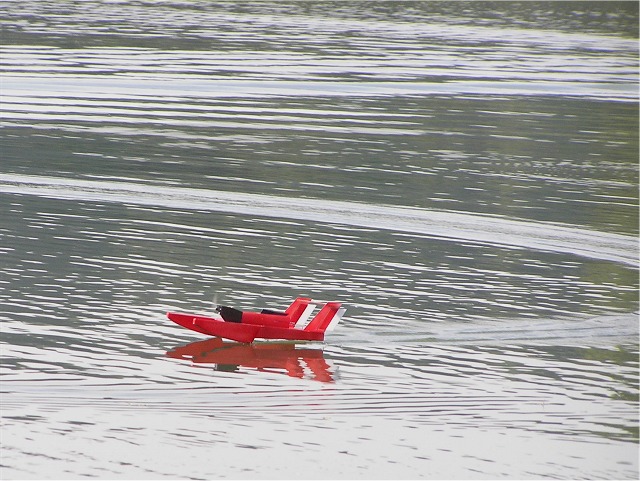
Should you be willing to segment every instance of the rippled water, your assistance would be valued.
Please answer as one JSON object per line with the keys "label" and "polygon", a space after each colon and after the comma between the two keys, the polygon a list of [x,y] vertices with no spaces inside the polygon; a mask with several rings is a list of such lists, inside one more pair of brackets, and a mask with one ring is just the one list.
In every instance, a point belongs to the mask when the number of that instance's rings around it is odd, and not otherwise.
{"label": "rippled water", "polygon": [[[327,478],[638,478],[638,7],[636,2],[248,2],[43,2],[2,2],[2,162],[0,168],[0,290],[2,337],[2,450],[0,474],[3,479],[148,478]],[[181,329],[164,317],[167,310],[210,313],[216,301],[243,308],[282,307],[299,295],[345,302],[347,314],[325,343],[228,343]]]}

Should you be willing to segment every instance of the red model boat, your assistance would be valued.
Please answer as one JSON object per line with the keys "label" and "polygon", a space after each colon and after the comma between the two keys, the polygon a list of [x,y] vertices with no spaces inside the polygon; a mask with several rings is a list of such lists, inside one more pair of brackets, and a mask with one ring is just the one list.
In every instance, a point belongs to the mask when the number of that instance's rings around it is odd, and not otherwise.
{"label": "red model boat", "polygon": [[220,315],[216,317],[209,317],[191,314],[184,314],[171,312],[167,313],[167,317],[176,323],[187,328],[207,335],[216,336],[244,343],[252,343],[256,338],[271,339],[312,341],[324,341],[325,332],[332,330],[339,321],[346,310],[339,302],[326,302],[319,312],[306,326],[302,327],[307,320],[318,303],[309,298],[299,297],[283,312],[265,310],[258,312],[241,311],[227,306],[219,306],[215,309]]}

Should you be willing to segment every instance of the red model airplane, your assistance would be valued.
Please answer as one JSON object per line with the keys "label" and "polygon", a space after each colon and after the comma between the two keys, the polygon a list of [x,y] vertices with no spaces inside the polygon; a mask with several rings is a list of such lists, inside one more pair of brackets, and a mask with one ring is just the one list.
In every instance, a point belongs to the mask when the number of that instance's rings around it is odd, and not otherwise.
{"label": "red model airplane", "polygon": [[305,327],[301,327],[307,320],[318,303],[303,297],[297,299],[283,312],[268,310],[263,310],[259,313],[242,311],[229,307],[219,305],[216,309],[220,316],[212,317],[168,312],[167,317],[179,325],[204,334],[228,339],[243,343],[251,343],[257,338],[311,341],[323,341],[325,332],[332,330],[339,321],[346,310],[339,302],[327,302],[318,313]]}

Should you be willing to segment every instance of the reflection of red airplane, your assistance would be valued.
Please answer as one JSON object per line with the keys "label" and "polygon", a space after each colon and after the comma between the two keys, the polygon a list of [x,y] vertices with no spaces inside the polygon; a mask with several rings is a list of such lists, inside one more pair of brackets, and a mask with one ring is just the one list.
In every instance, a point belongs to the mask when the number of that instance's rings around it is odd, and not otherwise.
{"label": "reflection of red airplane", "polygon": [[329,370],[330,366],[325,360],[321,349],[296,348],[295,344],[285,343],[266,343],[251,345],[230,343],[226,343],[220,338],[214,338],[203,341],[199,341],[178,347],[166,353],[167,357],[190,360],[194,363],[212,363],[225,370],[239,366],[255,368],[261,371],[280,370],[285,370],[290,377],[305,378],[304,363],[311,372],[314,380],[325,382],[333,382],[333,377]]}
{"label": "reflection of red airplane", "polygon": [[168,318],[180,325],[189,329],[205,334],[224,338],[244,343],[251,343],[256,338],[313,341],[323,341],[325,332],[331,330],[338,323],[345,311],[338,302],[327,302],[313,319],[304,328],[296,327],[303,325],[317,304],[308,298],[298,298],[283,312],[264,310],[259,313],[255,312],[245,312],[225,306],[218,306],[216,310],[221,315],[217,317],[208,317],[191,314],[183,314],[171,312],[167,313]]}

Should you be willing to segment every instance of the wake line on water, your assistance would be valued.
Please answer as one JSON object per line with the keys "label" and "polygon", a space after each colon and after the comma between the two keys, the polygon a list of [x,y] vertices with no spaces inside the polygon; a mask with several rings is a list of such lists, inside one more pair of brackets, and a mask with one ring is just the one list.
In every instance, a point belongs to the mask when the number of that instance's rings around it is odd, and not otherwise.
{"label": "wake line on water", "polygon": [[[428,95],[551,96],[571,97],[624,102],[637,102],[637,83],[534,80],[511,81],[460,80],[444,82],[394,82],[390,81],[362,82],[271,80],[223,80],[174,78],[146,79],[93,74],[55,75],[49,74],[45,79],[19,74],[3,74],[3,95],[32,96],[34,91],[45,92],[50,96],[103,98],[107,97],[120,99],[133,96],[174,98],[178,97],[207,98],[240,97],[244,98],[274,96],[281,97],[304,96],[320,97],[349,96],[423,96]],[[78,87],[80,79],[83,87]]]}
{"label": "wake line on water", "polygon": [[635,237],[555,224],[511,219],[486,215],[408,207],[306,198],[295,198],[179,187],[154,186],[129,182],[113,182],[26,175],[4,174],[0,182],[0,193],[31,195],[58,199],[143,205],[191,210],[205,210],[255,216],[283,218],[332,224],[339,224],[418,234],[459,241],[460,240],[511,248],[524,248],[570,254],[589,258],[617,262],[638,268],[638,243]]}

